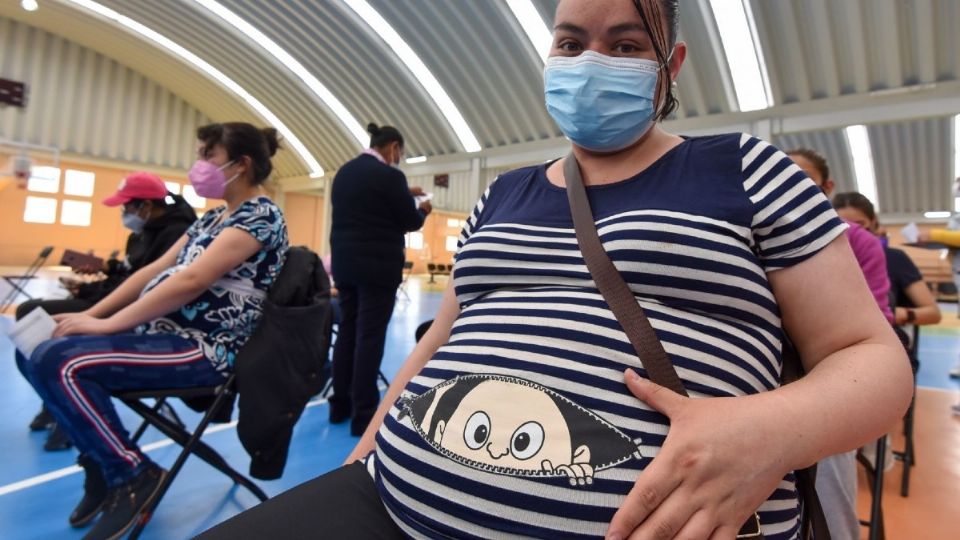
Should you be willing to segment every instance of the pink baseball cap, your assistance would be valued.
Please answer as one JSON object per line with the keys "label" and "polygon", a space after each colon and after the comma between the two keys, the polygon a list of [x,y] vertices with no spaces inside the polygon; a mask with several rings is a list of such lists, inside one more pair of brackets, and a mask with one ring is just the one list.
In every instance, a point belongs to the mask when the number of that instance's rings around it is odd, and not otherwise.
{"label": "pink baseball cap", "polygon": [[120,206],[129,202],[135,199],[150,199],[152,200],[163,199],[167,196],[167,188],[163,181],[157,176],[151,173],[141,171],[132,173],[122,180],[118,187],[117,192],[103,200],[103,204],[110,207]]}

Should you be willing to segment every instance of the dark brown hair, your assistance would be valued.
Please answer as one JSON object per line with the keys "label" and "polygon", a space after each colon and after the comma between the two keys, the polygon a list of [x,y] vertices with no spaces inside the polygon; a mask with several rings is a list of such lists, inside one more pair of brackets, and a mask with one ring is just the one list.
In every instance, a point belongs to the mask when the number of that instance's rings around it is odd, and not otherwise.
{"label": "dark brown hair", "polygon": [[798,155],[803,157],[809,161],[820,174],[824,182],[830,179],[830,170],[826,160],[821,154],[809,148],[802,147],[795,149],[789,150],[785,152],[788,155]]}
{"label": "dark brown hair", "polygon": [[397,128],[390,126],[378,126],[374,123],[368,123],[367,130],[371,135],[370,148],[381,148],[393,142],[398,142],[401,148],[405,147],[403,137]]}
{"label": "dark brown hair", "polygon": [[253,181],[254,185],[262,184],[267,180],[272,171],[271,157],[275,154],[279,147],[279,138],[277,130],[273,128],[258,128],[248,123],[238,122],[212,124],[200,127],[197,131],[197,138],[204,143],[204,154],[208,153],[213,147],[219,144],[224,147],[230,160],[237,160],[243,156],[248,156],[251,160],[254,174]]}
{"label": "dark brown hair", "polygon": [[858,192],[845,192],[837,194],[833,197],[832,204],[834,209],[840,209],[849,207],[854,208],[860,211],[872,222],[876,222],[877,219],[875,209],[872,202],[862,194]]}
{"label": "dark brown hair", "polygon": [[[664,119],[677,109],[679,102],[674,93],[673,81],[668,64],[677,38],[679,25],[679,0],[634,0],[634,3],[653,46],[658,63],[662,66],[663,75],[659,79],[659,92],[663,99],[663,104],[657,114],[655,120],[660,121]],[[664,34],[664,25],[668,31]]]}

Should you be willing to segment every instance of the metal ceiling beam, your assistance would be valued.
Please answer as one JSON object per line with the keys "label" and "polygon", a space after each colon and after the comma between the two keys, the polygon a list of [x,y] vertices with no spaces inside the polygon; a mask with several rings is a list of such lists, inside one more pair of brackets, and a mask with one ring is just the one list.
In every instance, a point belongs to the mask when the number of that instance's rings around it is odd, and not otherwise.
{"label": "metal ceiling beam", "polygon": [[[810,102],[781,105],[759,111],[731,113],[688,118],[666,122],[665,127],[671,132],[695,135],[733,131],[755,132],[769,123],[771,135],[788,133],[836,129],[857,124],[875,124],[960,114],[960,80],[905,89],[898,92],[886,92],[830,98]],[[546,140],[484,150],[477,154],[461,153],[431,158],[427,163],[403,167],[407,175],[421,175],[470,170],[470,158],[485,157],[487,168],[540,162],[562,156],[569,148],[569,142],[563,137]]]}
{"label": "metal ceiling beam", "polygon": [[937,48],[936,43],[935,20],[932,3],[928,0],[912,3],[912,29],[916,44],[914,51],[919,82],[932,82],[937,80],[935,62]]}
{"label": "metal ceiling beam", "polygon": [[870,25],[873,54],[882,54],[881,58],[873,60],[880,65],[883,72],[882,79],[889,87],[894,88],[903,86],[903,63],[901,57],[901,39],[910,35],[902,29],[896,0],[872,0],[870,12],[875,19],[875,24]]}
{"label": "metal ceiling beam", "polygon": [[853,0],[849,1],[832,1],[830,6],[840,12],[834,14],[839,17],[837,24],[830,26],[831,31],[840,33],[836,50],[837,54],[842,54],[847,57],[843,67],[850,70],[853,77],[851,90],[855,93],[863,93],[871,90],[868,69],[868,58],[865,43],[865,34],[860,1]]}
{"label": "metal ceiling beam", "polygon": [[718,66],[723,67],[719,70],[721,81],[720,86],[727,110],[738,110],[737,99],[729,66],[724,55],[724,50],[717,25],[713,15],[709,0],[695,0],[697,9],[698,9],[705,28],[705,36],[710,44],[709,50],[712,54],[712,59],[704,59],[705,63],[712,61]]}
{"label": "metal ceiling beam", "polygon": [[819,95],[814,91],[815,97],[821,97],[842,95],[839,78],[839,68],[835,55],[836,45],[831,30],[831,20],[826,3],[834,0],[808,0],[802,5],[809,11],[810,29],[815,32],[812,45],[816,52],[814,58],[819,67],[824,95]]}

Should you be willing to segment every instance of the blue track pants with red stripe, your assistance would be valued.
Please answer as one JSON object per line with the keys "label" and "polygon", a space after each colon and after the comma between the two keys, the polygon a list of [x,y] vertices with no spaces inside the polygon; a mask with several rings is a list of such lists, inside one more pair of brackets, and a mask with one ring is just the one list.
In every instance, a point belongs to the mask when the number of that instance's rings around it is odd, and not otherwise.
{"label": "blue track pants with red stripe", "polygon": [[172,334],[153,334],[143,335],[130,333],[104,336],[74,336],[49,340],[38,346],[29,359],[18,353],[17,362],[21,372],[32,385],[81,453],[86,454],[100,465],[109,486],[116,486],[135,477],[150,461],[130,439],[118,416],[110,397],[113,392],[210,386],[223,383],[225,375],[214,368],[194,341]]}

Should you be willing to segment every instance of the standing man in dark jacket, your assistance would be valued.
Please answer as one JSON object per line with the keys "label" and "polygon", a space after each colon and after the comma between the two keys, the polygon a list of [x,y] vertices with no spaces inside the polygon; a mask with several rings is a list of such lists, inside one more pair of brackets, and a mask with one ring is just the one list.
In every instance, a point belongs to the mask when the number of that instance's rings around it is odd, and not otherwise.
{"label": "standing man in dark jacket", "polygon": [[371,143],[369,149],[340,168],[335,177],[332,188],[332,221],[331,238],[333,275],[339,294],[341,317],[333,358],[333,394],[330,400],[330,421],[335,424],[352,418],[351,433],[357,437],[364,432],[378,405],[377,376],[382,358],[387,328],[393,309],[405,259],[404,234],[421,228],[432,208],[428,200],[418,203],[413,197],[423,195],[421,188],[410,188],[403,172],[396,168],[403,154],[404,139],[396,128],[370,124]]}
{"label": "standing man in dark jacket", "polygon": [[[102,280],[69,286],[72,296],[66,299],[40,299],[23,302],[16,308],[16,320],[20,319],[37,307],[41,307],[50,314],[81,312],[88,309],[115,289],[131,274],[157,259],[173,246],[197,218],[195,210],[181,197],[169,193],[162,179],[148,172],[134,172],[123,179],[116,193],[105,199],[102,203],[109,207],[122,207],[121,219],[125,228],[131,231],[126,244],[124,261],[109,260],[104,268],[87,269],[92,273],[103,271],[106,277]],[[47,450],[59,450],[69,448],[70,442],[63,430],[58,428],[50,413],[44,407],[30,424],[31,430],[52,429],[43,448]]]}

